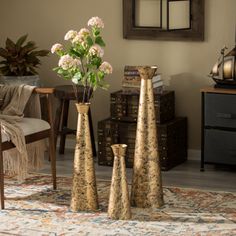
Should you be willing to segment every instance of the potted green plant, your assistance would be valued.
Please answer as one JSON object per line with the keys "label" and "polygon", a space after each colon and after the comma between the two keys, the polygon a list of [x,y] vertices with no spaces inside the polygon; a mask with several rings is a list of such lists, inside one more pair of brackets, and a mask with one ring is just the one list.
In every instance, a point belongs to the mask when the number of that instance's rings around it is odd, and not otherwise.
{"label": "potted green plant", "polygon": [[18,85],[20,84],[39,85],[39,77],[36,69],[37,69],[40,64],[40,60],[39,57],[47,56],[49,52],[48,50],[36,50],[37,48],[35,41],[30,41],[26,42],[27,35],[23,35],[15,43],[9,38],[6,39],[5,48],[0,47],[0,57],[4,59],[0,61],[0,68],[1,82],[7,84],[13,84]]}

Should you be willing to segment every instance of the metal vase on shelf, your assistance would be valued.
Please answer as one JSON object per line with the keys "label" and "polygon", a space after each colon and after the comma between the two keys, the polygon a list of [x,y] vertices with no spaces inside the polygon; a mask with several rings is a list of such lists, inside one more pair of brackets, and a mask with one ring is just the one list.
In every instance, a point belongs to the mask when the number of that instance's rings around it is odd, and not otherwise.
{"label": "metal vase on shelf", "polygon": [[133,171],[132,187],[131,196],[131,204],[134,206],[144,208],[156,208],[160,207],[164,204],[163,197],[162,180],[161,176],[160,163],[158,152],[157,133],[155,112],[154,107],[154,100],[152,83],[152,79],[158,67],[143,66],[139,66],[138,69],[141,79],[141,85],[139,102],[139,106],[137,126],[135,146],[134,162]]}
{"label": "metal vase on shelf", "polygon": [[131,218],[131,214],[129,196],[127,180],[126,175],[125,156],[127,145],[125,144],[115,144],[111,146],[114,154],[114,161],[113,168],[112,181],[111,185],[109,202],[108,211],[108,216],[113,219],[118,220],[127,220]]}
{"label": "metal vase on shelf", "polygon": [[78,121],[77,128],[76,143],[74,159],[74,166],[72,187],[71,206],[71,211],[93,211],[98,209],[98,197],[97,192],[95,172],[91,141],[89,126],[88,112],[90,104],[88,103],[77,103],[76,106],[78,113]]}

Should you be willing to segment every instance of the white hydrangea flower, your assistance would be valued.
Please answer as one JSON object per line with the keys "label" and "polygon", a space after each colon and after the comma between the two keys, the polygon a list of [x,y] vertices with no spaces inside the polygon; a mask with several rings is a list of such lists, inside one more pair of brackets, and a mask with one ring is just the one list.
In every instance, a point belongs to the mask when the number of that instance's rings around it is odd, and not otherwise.
{"label": "white hydrangea flower", "polygon": [[88,36],[90,33],[90,31],[86,28],[82,28],[78,33],[78,34],[80,38],[84,38]]}
{"label": "white hydrangea flower", "polygon": [[57,43],[53,45],[51,49],[51,53],[53,53],[63,50],[63,46],[61,44]]}
{"label": "white hydrangea flower", "polygon": [[111,63],[109,63],[105,61],[100,65],[99,70],[105,73],[106,74],[111,74],[113,70],[112,66],[109,64]]}
{"label": "white hydrangea flower", "polygon": [[66,34],[64,38],[66,40],[73,40],[76,36],[78,34],[77,31],[73,30],[69,30]]}
{"label": "white hydrangea flower", "polygon": [[73,67],[74,67],[75,63],[73,58],[69,55],[67,54],[68,55],[63,55],[60,59],[58,64],[59,66],[60,67],[65,70],[67,70]]}
{"label": "white hydrangea flower", "polygon": [[74,59],[74,66],[77,67],[81,65],[81,63],[80,59]]}
{"label": "white hydrangea flower", "polygon": [[72,41],[72,43],[84,43],[86,39],[86,38],[90,33],[90,31],[88,29],[84,28],[82,28],[74,38]]}
{"label": "white hydrangea flower", "polygon": [[72,39],[72,43],[79,43],[80,42],[80,38],[78,34]]}
{"label": "white hydrangea flower", "polygon": [[103,57],[104,53],[104,50],[98,45],[96,44],[92,46],[89,50],[89,55],[100,57]]}
{"label": "white hydrangea flower", "polygon": [[104,24],[101,18],[100,18],[96,16],[97,17],[94,17],[90,18],[88,22],[88,26],[99,28],[104,28]]}

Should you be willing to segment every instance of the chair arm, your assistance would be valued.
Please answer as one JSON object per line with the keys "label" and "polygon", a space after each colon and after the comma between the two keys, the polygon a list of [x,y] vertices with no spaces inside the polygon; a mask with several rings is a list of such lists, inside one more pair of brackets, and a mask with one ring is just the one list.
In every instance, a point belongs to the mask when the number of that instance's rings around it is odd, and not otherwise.
{"label": "chair arm", "polygon": [[37,87],[33,90],[37,93],[40,94],[53,94],[54,92],[54,88],[45,88]]}

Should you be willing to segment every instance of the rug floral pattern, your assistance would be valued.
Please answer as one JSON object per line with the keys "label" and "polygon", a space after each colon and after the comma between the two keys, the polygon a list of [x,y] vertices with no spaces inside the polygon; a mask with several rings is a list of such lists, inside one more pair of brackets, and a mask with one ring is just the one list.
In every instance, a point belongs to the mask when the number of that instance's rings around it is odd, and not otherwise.
{"label": "rug floral pattern", "polygon": [[69,210],[71,178],[67,177],[58,177],[58,190],[52,191],[50,176],[42,175],[32,175],[22,184],[18,184],[11,180],[6,180],[5,194],[6,198],[6,209],[0,212],[0,235],[20,235],[24,236],[29,235],[33,236],[70,235],[135,235],[139,236],[164,235],[184,235],[188,236],[195,235],[197,236],[236,235],[236,193],[209,192],[191,189],[164,187],[164,194],[165,206],[159,209],[148,209],[132,208],[132,220],[126,221],[117,221],[109,219],[106,212],[107,210],[110,182],[104,181],[98,181],[98,192],[100,209],[96,212],[82,212],[74,213]]}

